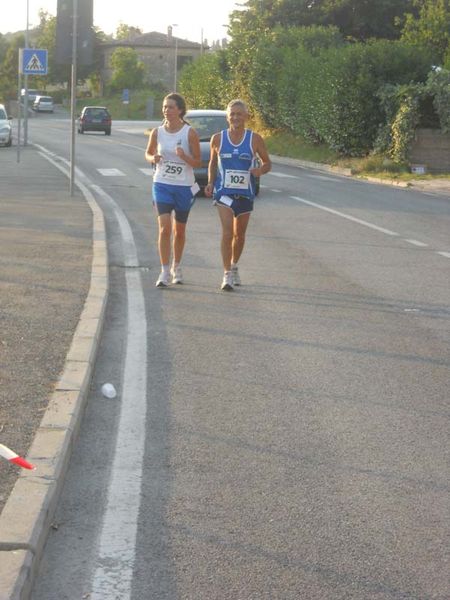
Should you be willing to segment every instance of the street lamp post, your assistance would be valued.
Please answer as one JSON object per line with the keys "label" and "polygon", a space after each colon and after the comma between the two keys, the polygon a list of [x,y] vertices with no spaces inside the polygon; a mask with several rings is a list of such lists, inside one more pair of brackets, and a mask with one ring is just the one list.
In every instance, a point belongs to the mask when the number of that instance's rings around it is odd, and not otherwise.
{"label": "street lamp post", "polygon": [[[176,92],[177,88],[177,68],[178,48],[178,41],[177,37],[174,37],[174,86],[174,90],[172,91]],[[178,24],[172,24],[172,28],[178,26]]]}

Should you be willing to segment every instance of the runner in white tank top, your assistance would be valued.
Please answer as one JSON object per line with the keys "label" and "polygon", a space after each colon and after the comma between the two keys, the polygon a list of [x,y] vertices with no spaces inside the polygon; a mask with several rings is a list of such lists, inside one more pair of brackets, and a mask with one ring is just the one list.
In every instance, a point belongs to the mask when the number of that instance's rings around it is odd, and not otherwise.
{"label": "runner in white tank top", "polygon": [[179,186],[192,186],[195,182],[193,167],[178,156],[177,149],[181,147],[186,155],[190,154],[189,137],[190,125],[184,124],[180,130],[174,133],[167,131],[164,125],[160,126],[157,131],[157,154],[161,155],[162,159],[156,163],[156,168],[153,180],[155,182]]}
{"label": "runner in white tank top", "polygon": [[[189,212],[195,200],[195,195],[199,189],[195,181],[193,168],[201,165],[201,155],[198,134],[182,119],[186,113],[186,105],[183,97],[175,92],[165,97],[163,104],[164,124],[151,132],[145,155],[146,160],[155,166],[155,172],[153,180],[153,201],[158,215],[159,233],[158,244],[161,266],[161,272],[156,282],[156,287],[165,287],[171,283],[183,283],[183,278],[180,265],[185,243],[185,231]],[[172,250],[172,266],[170,269],[171,248]],[[172,212],[174,216],[172,223]]]}

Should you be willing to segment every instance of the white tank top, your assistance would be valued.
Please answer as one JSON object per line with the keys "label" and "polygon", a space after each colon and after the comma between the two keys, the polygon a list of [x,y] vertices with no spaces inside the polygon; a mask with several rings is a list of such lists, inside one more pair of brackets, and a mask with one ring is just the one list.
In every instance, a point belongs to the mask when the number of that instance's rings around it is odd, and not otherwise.
{"label": "white tank top", "polygon": [[163,183],[180,186],[192,186],[195,182],[193,168],[183,160],[177,156],[175,151],[178,145],[183,149],[186,154],[191,155],[188,138],[189,134],[190,126],[186,124],[177,133],[170,133],[162,126],[158,127],[157,136],[157,153],[161,155],[162,159],[157,163],[155,173],[153,179],[154,182]]}

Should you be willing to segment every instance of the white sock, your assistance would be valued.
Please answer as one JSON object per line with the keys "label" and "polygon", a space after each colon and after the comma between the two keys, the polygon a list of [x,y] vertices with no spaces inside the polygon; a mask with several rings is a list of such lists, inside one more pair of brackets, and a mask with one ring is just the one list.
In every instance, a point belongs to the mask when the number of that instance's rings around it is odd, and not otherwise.
{"label": "white sock", "polygon": [[170,268],[169,265],[162,265],[161,268],[161,272],[167,274],[170,272]]}

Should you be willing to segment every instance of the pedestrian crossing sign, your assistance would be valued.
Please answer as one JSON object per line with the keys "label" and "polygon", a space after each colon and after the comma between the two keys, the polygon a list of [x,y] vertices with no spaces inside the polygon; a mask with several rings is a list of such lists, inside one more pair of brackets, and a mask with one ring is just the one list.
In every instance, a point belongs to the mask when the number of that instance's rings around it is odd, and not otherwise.
{"label": "pedestrian crossing sign", "polygon": [[20,64],[21,68],[21,73],[25,75],[47,75],[48,71],[48,51],[44,49],[25,48],[20,50],[21,58]]}

